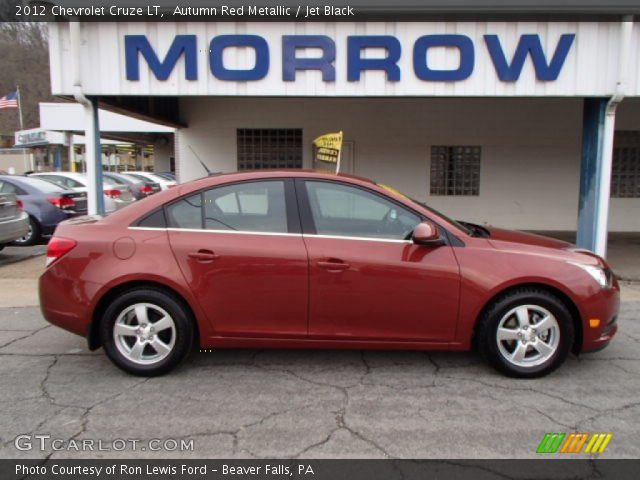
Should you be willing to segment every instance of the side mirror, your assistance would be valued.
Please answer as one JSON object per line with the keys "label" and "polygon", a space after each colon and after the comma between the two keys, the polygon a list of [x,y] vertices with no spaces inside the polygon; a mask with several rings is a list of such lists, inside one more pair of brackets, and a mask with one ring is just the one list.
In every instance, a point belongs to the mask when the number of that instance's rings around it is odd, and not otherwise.
{"label": "side mirror", "polygon": [[434,224],[428,221],[424,221],[415,227],[412,237],[413,242],[419,245],[436,246],[445,244],[444,239],[440,235],[438,231],[438,227]]}

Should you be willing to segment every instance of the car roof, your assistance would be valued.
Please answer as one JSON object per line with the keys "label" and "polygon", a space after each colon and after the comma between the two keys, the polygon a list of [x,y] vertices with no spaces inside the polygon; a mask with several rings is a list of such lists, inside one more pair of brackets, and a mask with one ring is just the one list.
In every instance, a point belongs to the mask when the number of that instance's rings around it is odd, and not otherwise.
{"label": "car roof", "polygon": [[34,189],[38,190],[37,183],[35,186],[30,180],[36,180],[39,182],[43,182],[46,184],[56,187],[61,191],[65,191],[70,192],[71,190],[67,188],[61,186],[42,178],[38,178],[37,176],[9,175],[0,175],[0,180],[7,180],[10,184],[13,180],[18,186],[29,189]]}
{"label": "car roof", "polygon": [[50,172],[36,172],[30,175],[31,176],[36,176],[55,175],[81,179],[86,179],[86,175],[84,173],[76,172],[67,172],[54,171]]}
{"label": "car roof", "polygon": [[263,169],[249,171],[221,173],[211,175],[194,181],[194,182],[205,181],[206,179],[219,178],[226,179],[230,177],[237,181],[266,178],[286,177],[291,178],[311,178],[347,180],[351,183],[361,183],[371,185],[376,185],[376,182],[368,178],[350,174],[329,172],[325,171],[310,169]]}

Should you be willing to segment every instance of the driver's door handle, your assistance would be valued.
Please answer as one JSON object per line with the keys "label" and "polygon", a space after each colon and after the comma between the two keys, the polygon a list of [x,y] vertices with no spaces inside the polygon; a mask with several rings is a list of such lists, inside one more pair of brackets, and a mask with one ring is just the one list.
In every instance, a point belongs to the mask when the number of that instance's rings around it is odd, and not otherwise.
{"label": "driver's door handle", "polygon": [[214,253],[213,251],[205,249],[201,249],[196,252],[189,252],[188,257],[200,262],[206,263],[210,262],[219,258],[220,256]]}
{"label": "driver's door handle", "polygon": [[326,269],[330,271],[341,271],[346,270],[350,268],[349,264],[340,260],[333,260],[331,261],[318,261],[317,264],[320,268]]}

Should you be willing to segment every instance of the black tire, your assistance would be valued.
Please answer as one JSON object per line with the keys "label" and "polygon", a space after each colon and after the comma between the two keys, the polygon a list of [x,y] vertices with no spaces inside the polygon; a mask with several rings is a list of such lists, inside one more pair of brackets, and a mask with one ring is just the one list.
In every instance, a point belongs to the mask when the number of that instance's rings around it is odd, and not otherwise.
{"label": "black tire", "polygon": [[[566,359],[573,345],[575,332],[571,314],[564,302],[555,295],[545,290],[532,288],[523,288],[513,290],[498,298],[485,310],[478,322],[475,339],[475,345],[481,356],[490,364],[499,371],[510,377],[523,378],[535,378],[544,376],[556,370]],[[557,322],[559,337],[555,350],[546,360],[540,359],[540,364],[528,366],[517,365],[508,360],[502,352],[512,353],[518,344],[526,345],[523,340],[508,340],[498,341],[498,328],[503,318],[517,307],[522,307],[526,305],[544,309],[551,313]],[[530,348],[525,346],[525,356],[531,353],[535,357],[538,353],[531,344]],[[533,308],[532,318],[539,318],[540,314]],[[517,314],[508,321],[512,322],[516,321]],[[512,352],[507,352],[512,344],[514,349]],[[535,338],[530,341],[538,342],[540,338]],[[525,340],[531,340],[528,336]]]}
{"label": "black tire", "polygon": [[23,237],[12,242],[12,245],[17,246],[31,246],[36,244],[41,241],[41,228],[39,224],[33,217],[29,216],[29,232],[27,236]]}
{"label": "black tire", "polygon": [[[121,369],[133,375],[149,377],[163,375],[175,368],[187,355],[191,351],[195,336],[194,324],[188,309],[182,300],[171,293],[151,287],[135,288],[120,295],[111,303],[102,316],[99,329],[102,345],[107,355],[112,362]],[[140,364],[127,357],[123,351],[122,341],[114,339],[114,326],[120,315],[136,304],[149,304],[149,325],[153,325],[152,315],[158,314],[153,307],[163,310],[172,318],[175,330],[169,332],[170,338],[174,338],[172,346],[167,356],[149,364]],[[145,343],[138,337],[129,336],[126,341],[136,343]],[[154,351],[152,347],[144,347],[143,351],[147,352]],[[137,318],[131,322],[137,326]],[[156,338],[161,336],[156,332]]]}

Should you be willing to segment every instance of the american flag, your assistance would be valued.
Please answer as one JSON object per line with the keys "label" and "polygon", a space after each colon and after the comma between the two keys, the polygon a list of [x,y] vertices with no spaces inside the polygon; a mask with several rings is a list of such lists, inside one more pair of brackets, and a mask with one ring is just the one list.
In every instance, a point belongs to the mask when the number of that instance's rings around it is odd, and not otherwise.
{"label": "american flag", "polygon": [[18,108],[17,90],[12,92],[11,92],[4,96],[0,98],[0,109],[9,108]]}

